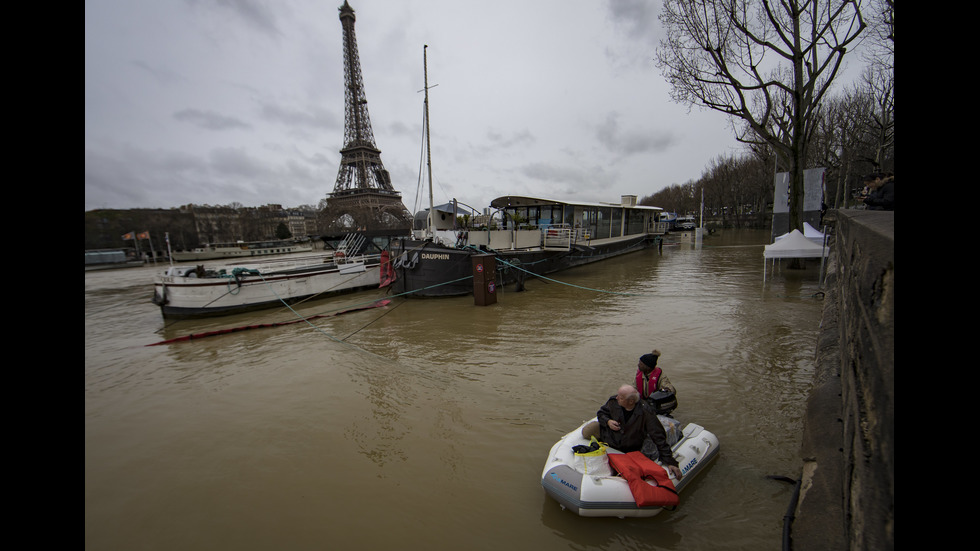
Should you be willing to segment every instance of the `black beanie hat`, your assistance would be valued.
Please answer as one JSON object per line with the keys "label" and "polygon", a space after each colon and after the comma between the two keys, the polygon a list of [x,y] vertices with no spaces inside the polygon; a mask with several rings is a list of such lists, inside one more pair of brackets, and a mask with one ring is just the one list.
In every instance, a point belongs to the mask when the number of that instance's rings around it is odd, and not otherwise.
{"label": "black beanie hat", "polygon": [[659,356],[659,351],[654,351],[654,353],[645,354],[640,357],[640,361],[648,367],[652,368],[656,367]]}

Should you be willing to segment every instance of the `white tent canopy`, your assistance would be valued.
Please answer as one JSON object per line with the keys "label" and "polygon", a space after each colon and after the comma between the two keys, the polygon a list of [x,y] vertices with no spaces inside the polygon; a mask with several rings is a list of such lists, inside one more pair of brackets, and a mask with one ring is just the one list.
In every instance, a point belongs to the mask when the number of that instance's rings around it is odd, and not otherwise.
{"label": "white tent canopy", "polygon": [[[776,242],[765,247],[764,254],[765,259],[782,258],[813,258],[827,256],[828,250],[821,244],[815,243],[798,230],[794,229],[792,232],[776,238]],[[821,242],[823,238],[820,234]]]}
{"label": "white tent canopy", "polygon": [[[803,234],[805,238],[819,245],[823,245],[825,235],[805,221],[804,223]],[[792,233],[792,232],[775,237],[774,242],[779,241]]]}
{"label": "white tent canopy", "polygon": [[[795,229],[787,234],[777,237],[773,244],[764,247],[764,282],[766,278],[766,261],[787,258],[822,258],[828,256],[829,248],[823,245],[823,234],[820,234],[820,244],[805,236],[799,230]],[[816,230],[810,229],[819,234]]]}

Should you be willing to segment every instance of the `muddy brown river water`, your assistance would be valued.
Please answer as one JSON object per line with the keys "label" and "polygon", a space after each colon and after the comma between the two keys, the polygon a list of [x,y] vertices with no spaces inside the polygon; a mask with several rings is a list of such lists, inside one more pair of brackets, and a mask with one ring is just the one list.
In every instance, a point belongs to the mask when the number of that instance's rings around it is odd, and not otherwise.
{"label": "muddy brown river water", "polygon": [[[505,288],[494,306],[476,307],[472,298],[394,299],[389,306],[303,322],[153,346],[147,345],[185,335],[340,311],[386,296],[382,289],[280,309],[200,321],[166,322],[150,301],[152,276],[165,265],[85,273],[84,541],[86,550],[233,550],[412,549],[657,550],[780,549],[783,521],[793,488],[766,475],[799,476],[801,432],[822,308],[817,266],[781,271],[764,284],[762,253],[770,234],[759,230],[727,230],[707,238],[700,249],[684,242],[646,251],[528,281],[524,293]],[[662,350],[661,365],[678,390],[677,419],[699,423],[720,437],[720,457],[683,491],[679,508],[648,519],[582,518],[560,508],[540,487],[541,470],[552,443],[590,417],[620,384],[631,381],[638,357],[654,348]]]}

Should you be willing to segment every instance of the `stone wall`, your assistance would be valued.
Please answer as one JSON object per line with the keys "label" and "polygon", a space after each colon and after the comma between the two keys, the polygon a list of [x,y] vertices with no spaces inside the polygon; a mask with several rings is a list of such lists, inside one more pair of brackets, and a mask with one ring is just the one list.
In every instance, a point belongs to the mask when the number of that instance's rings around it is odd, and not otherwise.
{"label": "stone wall", "polygon": [[824,550],[873,551],[894,549],[894,212],[854,210],[828,212],[833,238],[827,265],[825,304],[816,354],[814,379],[808,402],[802,446],[803,463],[799,499],[792,528],[792,546],[797,551]]}

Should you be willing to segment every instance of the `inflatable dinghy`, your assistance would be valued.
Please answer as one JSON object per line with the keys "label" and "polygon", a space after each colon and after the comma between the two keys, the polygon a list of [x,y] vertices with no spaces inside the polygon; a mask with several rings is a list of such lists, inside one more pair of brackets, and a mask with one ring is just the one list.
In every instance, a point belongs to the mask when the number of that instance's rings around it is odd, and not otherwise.
{"label": "inflatable dinghy", "polygon": [[[563,509],[568,509],[583,517],[651,517],[662,511],[665,506],[657,505],[638,506],[627,479],[616,473],[601,472],[588,475],[575,459],[575,446],[590,446],[590,441],[583,437],[583,427],[598,420],[593,418],[560,439],[551,449],[543,470],[541,483],[547,494],[558,502]],[[682,437],[671,448],[683,475],[679,481],[664,468],[677,494],[717,456],[719,449],[719,438],[696,423],[689,423],[682,429]],[[622,454],[617,449],[607,448],[607,454]],[[645,481],[651,485],[657,485],[653,479]]]}

